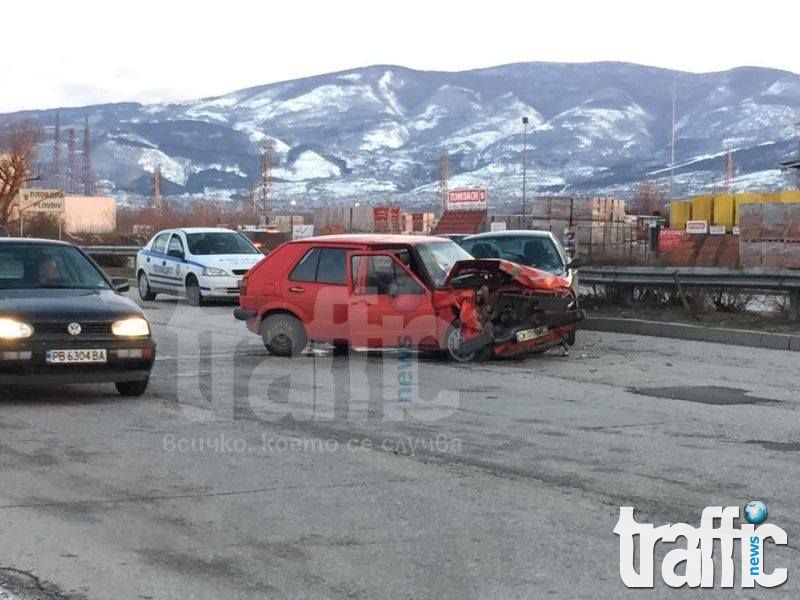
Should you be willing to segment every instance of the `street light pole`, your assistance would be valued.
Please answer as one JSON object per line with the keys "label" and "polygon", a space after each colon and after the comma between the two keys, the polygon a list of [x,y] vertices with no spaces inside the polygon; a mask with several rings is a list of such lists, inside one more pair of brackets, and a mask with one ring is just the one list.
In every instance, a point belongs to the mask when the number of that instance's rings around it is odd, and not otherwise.
{"label": "street light pole", "polygon": [[522,190],[522,228],[527,230],[526,223],[526,173],[527,151],[527,130],[529,121],[528,117],[522,117],[523,129],[523,167]]}

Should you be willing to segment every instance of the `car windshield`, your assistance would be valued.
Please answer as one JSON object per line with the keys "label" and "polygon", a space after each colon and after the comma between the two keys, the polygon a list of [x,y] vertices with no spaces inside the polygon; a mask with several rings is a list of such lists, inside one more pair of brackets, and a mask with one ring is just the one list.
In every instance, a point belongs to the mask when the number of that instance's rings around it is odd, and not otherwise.
{"label": "car windshield", "polygon": [[202,233],[191,233],[186,235],[189,251],[194,256],[221,255],[261,254],[261,252],[244,236],[236,232],[204,232]]}
{"label": "car windshield", "polygon": [[498,235],[468,239],[462,242],[463,247],[476,258],[498,258],[552,272],[563,272],[565,263],[564,259],[555,242],[548,236],[518,235]]}
{"label": "car windshield", "polygon": [[418,244],[416,248],[428,274],[435,287],[439,288],[443,286],[451,269],[456,262],[462,260],[469,260],[473,258],[469,253],[456,243],[449,241],[444,241],[440,242],[435,242]]}
{"label": "car windshield", "polygon": [[51,244],[4,244],[0,245],[0,290],[19,289],[109,289],[108,283],[102,274],[79,250],[72,246]]}

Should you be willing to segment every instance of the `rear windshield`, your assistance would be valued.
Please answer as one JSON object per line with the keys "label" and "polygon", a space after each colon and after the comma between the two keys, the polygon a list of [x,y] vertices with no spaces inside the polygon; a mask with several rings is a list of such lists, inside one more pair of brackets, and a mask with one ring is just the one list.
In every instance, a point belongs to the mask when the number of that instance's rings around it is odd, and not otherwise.
{"label": "rear windshield", "polygon": [[262,254],[247,238],[237,232],[215,232],[191,233],[186,235],[188,245],[190,253],[195,256],[249,254]]}
{"label": "rear windshield", "polygon": [[79,251],[75,247],[50,244],[1,244],[0,249],[0,289],[31,289],[39,288],[62,289],[110,289],[101,272]]}

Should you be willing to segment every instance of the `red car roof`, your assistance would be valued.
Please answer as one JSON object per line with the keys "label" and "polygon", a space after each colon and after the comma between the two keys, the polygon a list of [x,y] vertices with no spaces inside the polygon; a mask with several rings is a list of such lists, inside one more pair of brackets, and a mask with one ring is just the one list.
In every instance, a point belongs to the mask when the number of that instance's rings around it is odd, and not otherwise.
{"label": "red car roof", "polygon": [[422,243],[439,242],[452,242],[445,238],[429,236],[389,234],[340,234],[338,235],[332,235],[320,236],[295,240],[289,243],[306,243],[311,242],[317,244],[344,245],[372,246],[373,245],[409,245],[414,246]]}

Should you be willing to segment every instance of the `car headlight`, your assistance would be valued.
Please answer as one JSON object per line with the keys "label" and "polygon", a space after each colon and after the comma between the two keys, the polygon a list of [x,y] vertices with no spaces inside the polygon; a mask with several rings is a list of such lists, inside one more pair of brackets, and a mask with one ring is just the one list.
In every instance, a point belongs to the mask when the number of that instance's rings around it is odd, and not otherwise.
{"label": "car headlight", "polygon": [[28,338],[32,336],[34,331],[33,327],[27,323],[8,318],[0,318],[0,339],[7,340],[15,340]]}
{"label": "car headlight", "polygon": [[224,269],[211,267],[204,267],[202,274],[204,276],[228,276],[228,273]]}
{"label": "car headlight", "polygon": [[118,337],[146,337],[150,335],[150,328],[148,322],[144,318],[134,317],[114,322],[112,325],[112,333]]}

